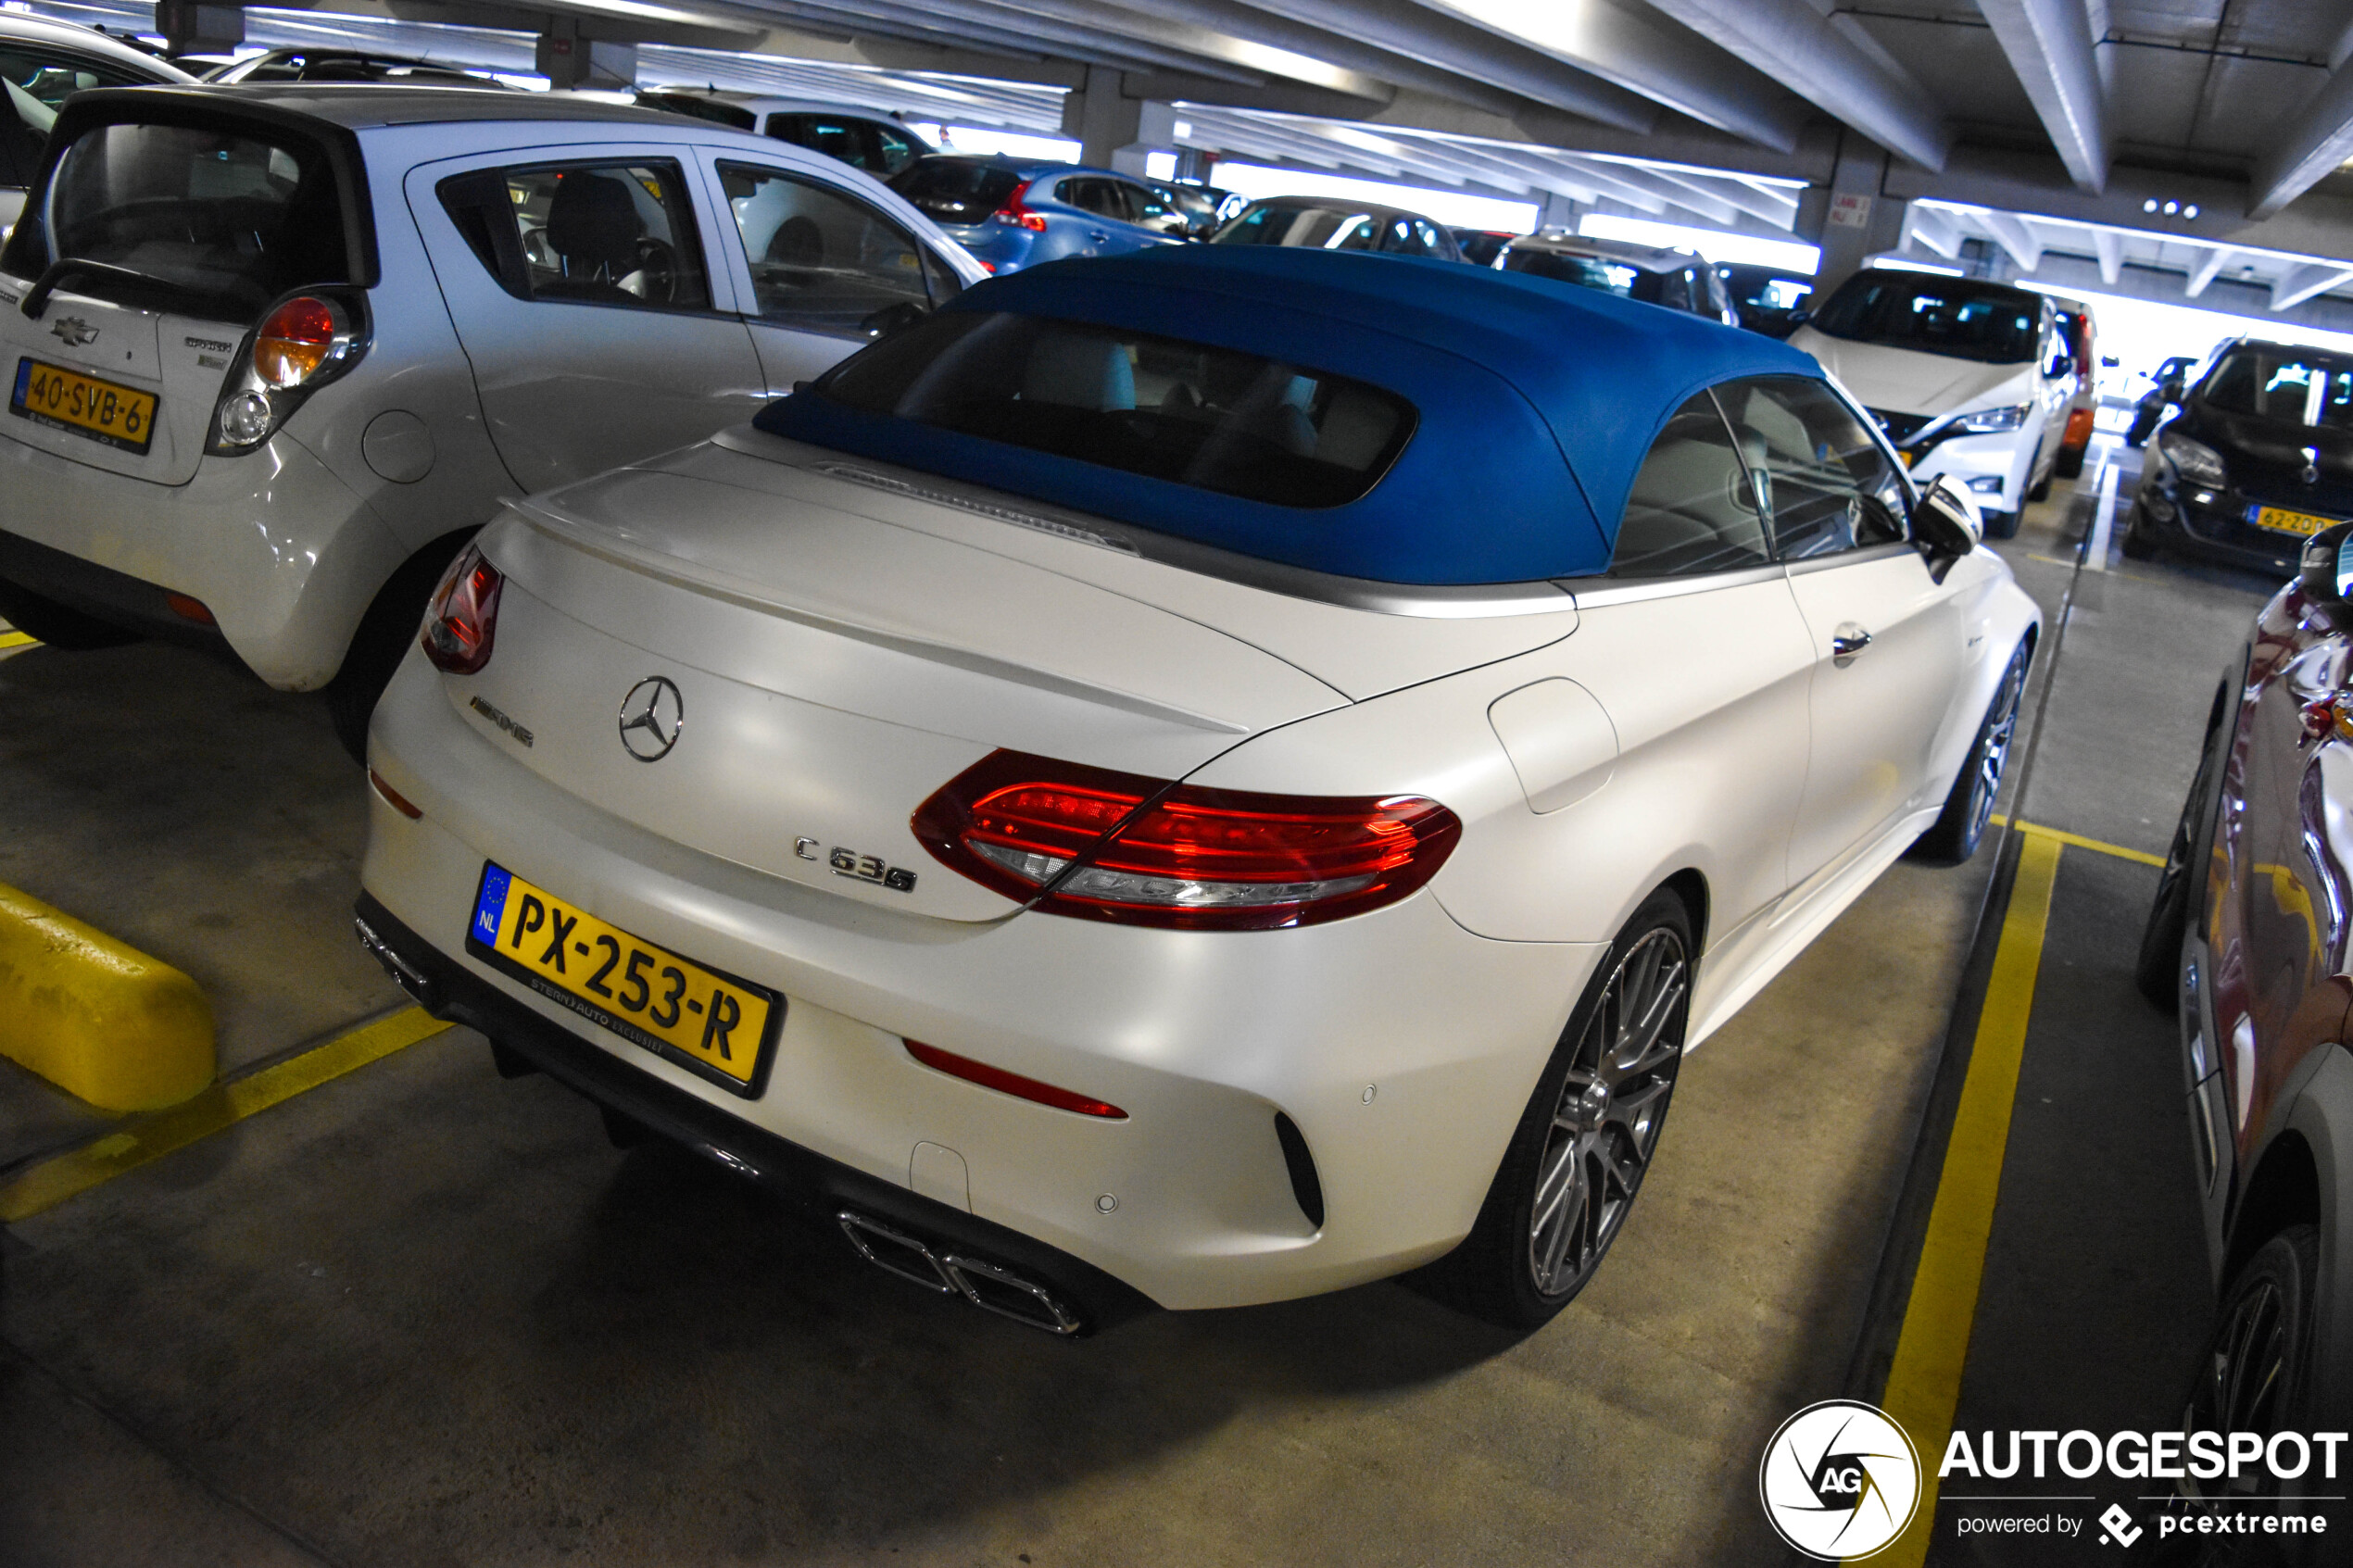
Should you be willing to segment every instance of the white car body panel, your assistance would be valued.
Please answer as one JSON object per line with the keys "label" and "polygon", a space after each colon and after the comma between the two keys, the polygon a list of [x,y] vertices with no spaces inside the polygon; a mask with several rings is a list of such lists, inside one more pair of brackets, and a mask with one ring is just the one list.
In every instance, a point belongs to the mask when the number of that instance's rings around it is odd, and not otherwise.
{"label": "white car body panel", "polygon": [[[524,504],[480,540],[508,581],[490,664],[477,676],[443,676],[413,649],[375,713],[370,761],[420,817],[376,801],[363,880],[370,897],[468,974],[662,1083],[866,1174],[955,1201],[915,1155],[927,1143],[962,1160],[971,1211],[1095,1264],[1169,1308],[1273,1301],[1388,1275],[1445,1253],[1466,1233],[1571,1008],[1629,912],[1667,878],[1700,878],[1708,909],[1689,1042],[1716,1030],[1934,819],[2009,659],[2039,615],[1989,552],[1962,558],[1939,583],[1909,547],[1662,585],[1584,581],[1486,596],[1423,595],[1418,613],[1339,605],[1122,551],[1122,526],[858,458],[867,483],[816,469],[839,456],[737,431],[694,449]],[[1261,933],[1151,930],[1028,911],[933,859],[907,826],[921,800],[996,746],[1227,789],[1333,795],[1427,794],[1461,819],[1462,840],[1428,886],[1393,905],[1327,923]],[[466,952],[463,937],[488,859],[648,940],[785,993],[789,1010],[769,1089],[749,1100],[589,1025]],[[1101,1123],[983,1089],[916,1064],[909,1038],[1117,1104],[1129,1119]],[[678,682],[687,717],[674,753],[651,768],[628,758],[614,734],[623,693],[656,672]],[[832,835],[918,873],[906,895],[828,873],[793,846]],[[1302,1128],[1330,1203],[1321,1230],[1303,1218],[1267,1123],[1278,1109]],[[1812,621],[1869,617],[1887,640],[1841,665]],[[1815,829],[1799,834],[1810,778],[1829,781]],[[477,696],[534,732],[530,746],[472,705]]]}

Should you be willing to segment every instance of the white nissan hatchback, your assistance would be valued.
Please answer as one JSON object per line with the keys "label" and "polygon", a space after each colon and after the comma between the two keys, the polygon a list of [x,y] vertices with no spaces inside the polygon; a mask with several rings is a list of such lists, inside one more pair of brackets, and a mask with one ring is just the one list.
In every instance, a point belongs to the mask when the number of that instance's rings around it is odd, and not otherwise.
{"label": "white nissan hatchback", "polygon": [[1807,357],[1762,336],[1551,281],[1411,258],[1283,247],[1202,246],[1058,265],[986,283],[715,440],[512,507],[456,561],[375,718],[360,936],[428,1009],[487,1033],[508,1070],[547,1070],[607,1105],[623,1131],[650,1126],[809,1198],[862,1254],[930,1286],[1067,1333],[1139,1306],[1228,1306],[1321,1292],[1427,1265],[1453,1298],[1507,1323],[1541,1323],[1592,1277],[1654,1158],[1683,1049],[1718,1027],[1900,853],[1969,854],[1998,787],[2039,615],[1953,495],[1915,492],[1877,433]]}
{"label": "white nissan hatchback", "polygon": [[70,646],[154,633],[226,650],[276,687],[327,690],[339,730],[357,755],[374,698],[412,636],[433,581],[503,497],[560,484],[710,435],[986,274],[958,246],[884,186],[833,160],[776,142],[630,107],[468,90],[305,86],[105,90],[75,95],[61,111],[24,214],[0,256],[0,614],[44,641]]}

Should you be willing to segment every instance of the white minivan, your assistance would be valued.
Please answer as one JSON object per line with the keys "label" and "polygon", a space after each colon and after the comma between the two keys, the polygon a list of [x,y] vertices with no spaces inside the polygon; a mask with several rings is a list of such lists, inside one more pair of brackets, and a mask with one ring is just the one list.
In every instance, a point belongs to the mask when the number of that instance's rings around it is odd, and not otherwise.
{"label": "white minivan", "polygon": [[22,217],[0,258],[0,615],[45,642],[70,646],[152,634],[227,652],[277,688],[325,691],[340,736],[359,756],[372,703],[416,633],[431,585],[504,497],[548,489],[711,435],[987,274],[906,201],[858,170],[791,144],[654,112],[549,95],[431,88],[289,84],[91,90],[66,102]]}
{"label": "white minivan", "polygon": [[2060,455],[2077,366],[2049,298],[2019,286],[1877,268],[1850,277],[1788,340],[1814,356],[1872,412],[1920,483],[1947,473],[1972,495],[1992,537],[2014,536],[2023,505],[2045,497]]}

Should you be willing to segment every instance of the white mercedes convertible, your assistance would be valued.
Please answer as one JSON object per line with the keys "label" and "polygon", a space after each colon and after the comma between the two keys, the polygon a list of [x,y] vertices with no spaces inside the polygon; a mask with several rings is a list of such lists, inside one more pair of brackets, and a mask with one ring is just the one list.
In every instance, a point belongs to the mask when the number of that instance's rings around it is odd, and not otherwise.
{"label": "white mercedes convertible", "polygon": [[1654,1160],[1680,1061],[1906,849],[1955,861],[1975,849],[1997,789],[2040,618],[1952,492],[1916,493],[1875,428],[1803,352],[1692,317],[1529,277],[1378,256],[1189,246],[1046,268],[979,285],[718,439],[510,506],[454,564],[374,720],[360,937],[427,1009],[485,1033],[504,1072],[548,1072],[602,1104],[617,1140],[658,1132],[796,1196],[868,1259],[936,1290],[1067,1334],[1145,1310],[1270,1302],[1407,1272],[1481,1316],[1541,1324],[1592,1277]]}

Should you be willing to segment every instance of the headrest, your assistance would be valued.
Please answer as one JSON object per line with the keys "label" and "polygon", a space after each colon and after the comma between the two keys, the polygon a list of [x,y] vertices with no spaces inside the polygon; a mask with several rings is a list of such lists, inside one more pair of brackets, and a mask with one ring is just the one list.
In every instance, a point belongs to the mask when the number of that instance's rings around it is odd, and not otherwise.
{"label": "headrest", "polygon": [[1051,329],[1041,333],[1032,347],[1022,395],[1025,400],[1101,411],[1134,409],[1135,402],[1133,370],[1123,345],[1106,338]]}
{"label": "headrest", "polygon": [[574,170],[561,176],[550,203],[546,233],[548,244],[573,270],[623,271],[635,266],[635,246],[645,231],[626,182],[613,175]]}

